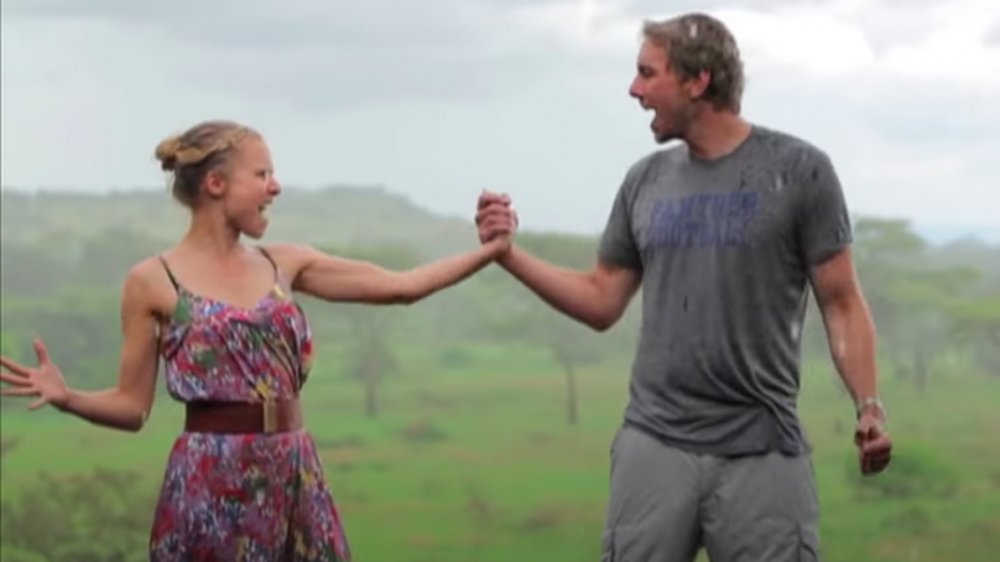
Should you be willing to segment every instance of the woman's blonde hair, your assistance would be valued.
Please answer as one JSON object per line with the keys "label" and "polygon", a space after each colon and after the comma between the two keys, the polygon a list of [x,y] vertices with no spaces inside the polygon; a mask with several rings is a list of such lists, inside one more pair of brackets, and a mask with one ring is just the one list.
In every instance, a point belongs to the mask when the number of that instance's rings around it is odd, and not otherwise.
{"label": "woman's blonde hair", "polygon": [[211,172],[224,167],[238,144],[246,138],[261,136],[255,130],[233,121],[213,120],[197,124],[181,134],[168,137],[159,143],[155,150],[155,156],[160,163],[161,169],[171,174],[171,192],[176,199],[188,207],[192,207],[196,204],[204,178]]}

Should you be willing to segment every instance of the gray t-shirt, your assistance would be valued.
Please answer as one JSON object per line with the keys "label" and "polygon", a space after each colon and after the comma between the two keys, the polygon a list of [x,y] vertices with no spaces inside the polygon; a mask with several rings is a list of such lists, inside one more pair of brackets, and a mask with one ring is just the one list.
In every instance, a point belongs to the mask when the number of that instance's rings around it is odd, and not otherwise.
{"label": "gray t-shirt", "polygon": [[747,140],[729,154],[714,160],[696,160],[684,145],[660,150],[631,167],[615,200],[599,249],[600,261],[641,272],[643,308],[641,334],[633,367],[625,423],[646,431],[670,445],[691,451],[722,455],[745,455],[775,450],[794,455],[809,449],[797,415],[801,333],[809,292],[809,269],[851,243],[851,225],[839,180],[827,155],[804,140],[756,125]]}

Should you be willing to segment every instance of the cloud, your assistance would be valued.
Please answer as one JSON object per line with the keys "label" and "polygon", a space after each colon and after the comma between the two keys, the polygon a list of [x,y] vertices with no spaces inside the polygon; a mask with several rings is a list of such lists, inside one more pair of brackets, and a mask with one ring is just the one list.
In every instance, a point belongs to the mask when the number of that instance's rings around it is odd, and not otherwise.
{"label": "cloud", "polygon": [[512,89],[541,72],[546,62],[524,44],[513,14],[528,0],[440,0],[424,3],[403,3],[387,0],[369,0],[257,2],[176,0],[168,2],[153,0],[137,3],[127,0],[103,0],[85,3],[49,0],[10,0],[4,3],[4,14],[30,21],[73,22],[82,30],[108,25],[135,30],[128,47],[143,52],[146,62],[166,69],[178,82],[242,96],[269,96],[272,101],[315,111],[323,108],[341,110],[393,100],[419,100],[475,97]]}
{"label": "cloud", "polygon": [[731,27],[742,47],[749,77],[745,107],[749,119],[800,135],[828,151],[841,171],[849,198],[858,211],[996,223],[995,154],[1000,153],[1000,107],[1000,5],[993,0],[678,0],[437,0],[422,3],[393,0],[320,0],[254,1],[3,0],[0,27],[0,82],[3,86],[3,183],[99,187],[162,184],[149,155],[156,141],[178,127],[206,117],[223,116],[247,121],[267,132],[286,183],[315,186],[332,181],[385,183],[438,210],[467,215],[469,191],[490,186],[515,193],[526,226],[592,231],[603,226],[611,196],[626,166],[653,147],[646,116],[627,96],[642,21],[700,9],[719,16]]}

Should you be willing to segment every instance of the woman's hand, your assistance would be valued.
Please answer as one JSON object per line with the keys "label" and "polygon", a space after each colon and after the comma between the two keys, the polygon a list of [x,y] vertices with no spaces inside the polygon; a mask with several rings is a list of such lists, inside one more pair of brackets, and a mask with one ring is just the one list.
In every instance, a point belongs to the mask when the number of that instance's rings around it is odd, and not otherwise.
{"label": "woman's hand", "polygon": [[34,410],[48,404],[60,409],[64,409],[68,401],[70,393],[61,371],[51,360],[44,344],[40,339],[35,339],[34,347],[38,360],[38,366],[34,368],[27,367],[19,364],[8,358],[0,356],[0,363],[5,369],[0,371],[0,379],[8,386],[0,392],[1,396],[38,397],[29,406],[29,410]]}
{"label": "woman's hand", "polygon": [[505,194],[498,194],[487,191],[483,191],[477,203],[477,210],[475,221],[481,243],[491,242],[499,238],[506,238],[509,244],[513,238],[519,223],[518,215],[512,204],[511,198]]}

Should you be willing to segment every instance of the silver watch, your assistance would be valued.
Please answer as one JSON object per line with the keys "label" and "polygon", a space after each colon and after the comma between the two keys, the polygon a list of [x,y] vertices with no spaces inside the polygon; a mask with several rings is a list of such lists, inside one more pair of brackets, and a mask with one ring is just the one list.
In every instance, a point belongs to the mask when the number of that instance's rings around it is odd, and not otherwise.
{"label": "silver watch", "polygon": [[862,412],[870,407],[875,407],[878,411],[883,421],[887,420],[887,412],[880,398],[875,396],[871,397],[867,397],[861,400],[856,403],[856,417],[860,418]]}

